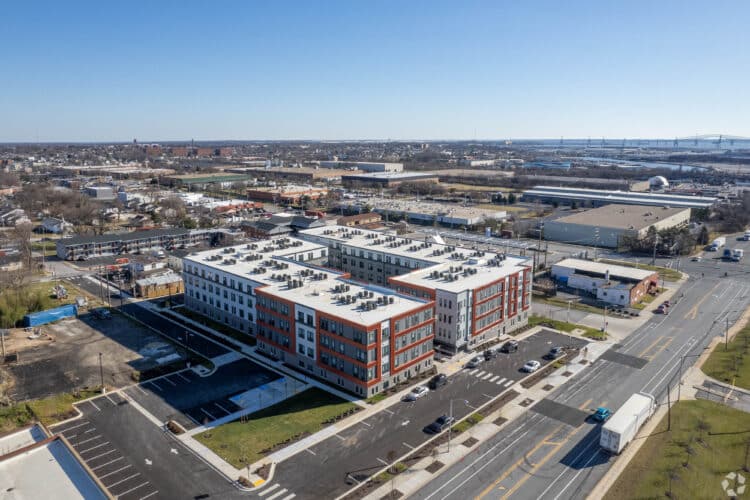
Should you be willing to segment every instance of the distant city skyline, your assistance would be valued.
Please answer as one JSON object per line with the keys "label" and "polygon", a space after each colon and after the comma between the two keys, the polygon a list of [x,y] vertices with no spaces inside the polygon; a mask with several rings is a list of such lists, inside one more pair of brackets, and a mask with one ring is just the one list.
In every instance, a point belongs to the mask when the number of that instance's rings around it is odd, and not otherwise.
{"label": "distant city skyline", "polygon": [[668,140],[712,133],[750,137],[750,50],[750,35],[744,25],[750,16],[750,3],[725,0],[708,5],[694,1],[604,3],[592,1],[556,2],[429,1],[364,3],[333,1],[317,4],[302,2],[223,2],[217,6],[199,2],[132,2],[126,7],[98,2],[51,3],[10,3],[4,9],[3,83],[0,89],[0,142],[143,142],[245,140],[535,140],[584,139],[618,141],[629,139]]}

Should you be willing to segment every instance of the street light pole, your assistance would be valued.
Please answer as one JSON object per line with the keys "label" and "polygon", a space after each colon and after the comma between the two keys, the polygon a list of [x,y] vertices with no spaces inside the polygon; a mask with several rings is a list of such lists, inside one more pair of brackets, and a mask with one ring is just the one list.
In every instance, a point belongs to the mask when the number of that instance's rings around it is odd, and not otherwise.
{"label": "street light pole", "polygon": [[102,359],[102,354],[101,351],[98,355],[99,359],[100,376],[101,386],[101,391],[103,395],[106,391],[104,384],[103,368]]}
{"label": "street light pole", "polygon": [[726,319],[725,330],[725,351],[729,350],[728,349],[728,336],[729,322],[729,318],[728,316],[724,319]]}
{"label": "street light pole", "polygon": [[448,454],[450,451],[452,432],[453,408],[453,399],[451,399],[450,402],[449,416],[451,421],[451,424],[449,425],[448,440]]}
{"label": "street light pole", "polygon": [[571,300],[568,300],[567,303],[567,308],[566,323],[570,323],[570,314],[571,304]]}

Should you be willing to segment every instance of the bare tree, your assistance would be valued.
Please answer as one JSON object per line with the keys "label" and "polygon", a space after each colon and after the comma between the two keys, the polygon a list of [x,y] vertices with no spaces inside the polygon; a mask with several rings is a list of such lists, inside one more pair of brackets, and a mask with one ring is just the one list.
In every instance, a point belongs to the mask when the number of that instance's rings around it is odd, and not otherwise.
{"label": "bare tree", "polygon": [[24,267],[28,269],[32,269],[32,252],[31,237],[33,233],[33,225],[29,223],[21,224],[15,226],[13,232],[13,239],[18,246]]}

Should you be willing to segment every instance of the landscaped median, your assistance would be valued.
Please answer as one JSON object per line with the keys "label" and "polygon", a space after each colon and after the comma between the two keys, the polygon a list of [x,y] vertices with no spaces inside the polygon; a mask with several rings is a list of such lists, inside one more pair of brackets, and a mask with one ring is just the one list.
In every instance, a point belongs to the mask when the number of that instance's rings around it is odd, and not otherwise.
{"label": "landscaped median", "polygon": [[610,499],[655,498],[729,498],[725,488],[737,488],[736,473],[742,473],[750,483],[750,474],[744,471],[750,465],[747,461],[750,448],[750,419],[747,413],[705,400],[679,401],[672,408],[672,428],[668,431],[666,415],[604,497]]}
{"label": "landscaped median", "polygon": [[360,407],[350,402],[317,388],[310,388],[299,394],[274,405],[232,422],[196,435],[195,439],[210,449],[227,462],[240,469],[256,462],[280,448],[288,445],[318,431],[341,418],[356,411]]}
{"label": "landscaped median", "polygon": [[745,324],[728,345],[724,343],[716,346],[710,356],[702,366],[702,371],[709,376],[717,380],[743,388],[750,389],[750,349],[750,324]]}
{"label": "landscaped median", "polygon": [[101,391],[88,389],[73,393],[64,393],[41,399],[0,407],[0,433],[5,433],[38,421],[46,425],[50,425],[74,417],[77,413],[73,406],[73,403],[99,395]]}

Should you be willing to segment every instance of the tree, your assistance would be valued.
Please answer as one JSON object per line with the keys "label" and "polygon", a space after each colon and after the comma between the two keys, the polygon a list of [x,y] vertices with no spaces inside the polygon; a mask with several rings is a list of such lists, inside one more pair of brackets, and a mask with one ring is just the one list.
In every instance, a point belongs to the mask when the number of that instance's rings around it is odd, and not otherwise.
{"label": "tree", "polygon": [[507,199],[508,204],[515,204],[517,200],[516,194],[511,192],[511,193],[508,194]]}
{"label": "tree", "polygon": [[709,237],[710,237],[708,229],[705,224],[703,226],[702,224],[700,231],[698,235],[697,242],[700,245],[707,245],[709,242]]}
{"label": "tree", "polygon": [[708,421],[703,418],[700,418],[697,423],[697,428],[699,432],[699,437],[698,442],[705,445],[704,437],[705,433],[710,432],[711,427]]}
{"label": "tree", "polygon": [[15,226],[13,232],[13,238],[18,245],[24,267],[28,269],[32,269],[32,253],[31,238],[33,231],[33,225],[29,223],[21,224]]}

